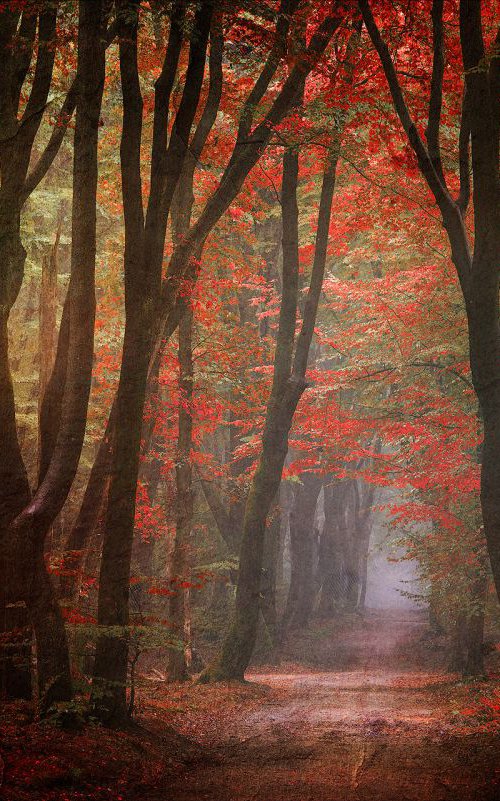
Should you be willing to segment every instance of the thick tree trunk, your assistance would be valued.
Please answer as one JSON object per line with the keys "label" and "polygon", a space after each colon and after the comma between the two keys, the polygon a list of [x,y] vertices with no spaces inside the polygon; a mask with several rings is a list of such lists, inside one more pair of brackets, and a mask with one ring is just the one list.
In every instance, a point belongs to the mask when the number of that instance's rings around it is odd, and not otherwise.
{"label": "thick tree trunk", "polygon": [[20,288],[24,269],[25,252],[20,239],[20,217],[12,198],[0,199],[0,262],[2,269],[0,276],[0,418],[2,422],[2,434],[0,441],[0,694],[12,697],[27,698],[31,697],[31,669],[30,664],[31,634],[27,610],[21,588],[26,581],[21,555],[9,530],[9,526],[29,501],[31,492],[18,438],[16,420],[14,392],[9,362],[7,323],[9,314]]}
{"label": "thick tree trunk", "polygon": [[34,559],[35,560],[28,602],[30,617],[36,637],[36,666],[39,691],[39,704],[43,711],[48,709],[56,702],[70,699],[72,692],[69,654],[65,626],[44,558],[43,543],[37,543]]}
{"label": "thick tree trunk", "polygon": [[[44,399],[44,406],[49,409],[60,408],[60,414],[43,417],[39,484],[33,498],[11,525],[12,536],[29,551],[25,557],[31,564],[24,590],[36,637],[40,704],[43,710],[55,700],[67,700],[72,693],[68,650],[62,617],[54,595],[43,557],[44,542],[48,531],[62,509],[76,473],[84,437],[92,370],[93,350],[96,225],[95,205],[97,186],[97,145],[100,111],[104,79],[103,17],[101,4],[81,0],[79,10],[78,76],[81,93],[75,128],[71,278],[61,328],[55,366]],[[63,393],[55,378],[64,375]],[[58,406],[56,395],[62,398]],[[53,622],[49,628],[47,619]]]}
{"label": "thick tree trunk", "polygon": [[[22,485],[24,468],[15,439],[15,411],[8,370],[7,342],[2,340],[0,370],[4,373],[0,393],[2,419],[7,421],[9,443],[4,435],[1,442],[9,451],[4,459],[0,452],[0,462],[7,475],[0,483],[0,509],[10,509],[2,518],[0,572],[10,570],[11,587],[29,605],[34,603],[33,618],[39,629],[38,660],[42,666],[49,664],[50,638],[44,635],[36,604],[51,589],[41,555],[46,533],[61,510],[74,477],[83,439],[92,359],[93,299],[93,276],[95,257],[95,208],[97,132],[104,75],[104,60],[102,51],[101,2],[93,2],[91,20],[86,13],[89,4],[81,2],[79,21],[78,76],[80,93],[80,115],[75,127],[75,161],[73,201],[72,302],[73,318],[69,380],[65,388],[58,435],[50,440],[50,461],[41,469],[40,484],[32,502]],[[29,96],[19,125],[17,117],[22,89],[30,64],[29,56],[20,71],[13,69],[12,60],[18,56],[12,44],[18,17],[6,8],[0,14],[0,156],[2,181],[0,191],[0,248],[3,252],[0,286],[0,313],[3,338],[9,311],[21,286],[25,255],[20,241],[19,228],[22,205],[44,176],[55,158],[75,106],[76,93],[74,84],[62,107],[64,120],[56,128],[38,161],[28,175],[33,144],[44,114],[50,89],[56,49],[54,45],[58,7],[56,2],[42,5],[37,21],[31,8],[22,12],[21,30],[26,23],[32,32],[25,41],[32,52],[37,31],[38,35],[37,55]],[[67,649],[55,671],[56,683],[64,672],[67,678],[59,686],[69,686]],[[58,630],[64,630],[57,605],[52,603],[47,615],[59,615]],[[49,677],[51,699],[55,700],[53,677]],[[11,508],[15,482],[17,509]],[[11,550],[11,557],[5,559],[5,549]],[[59,385],[56,392],[61,396],[63,387]],[[41,440],[41,453],[46,444]],[[39,694],[44,698],[44,686]]]}
{"label": "thick tree trunk", "polygon": [[[125,293],[126,323],[118,395],[111,478],[99,582],[98,622],[104,631],[97,642],[92,699],[93,711],[103,722],[120,724],[128,719],[126,693],[128,666],[129,586],[142,423],[149,369],[153,351],[153,339],[157,323],[156,315],[161,279],[167,219],[175,189],[182,170],[191,128],[202,84],[212,9],[212,2],[202,2],[197,10],[192,33],[189,63],[182,97],[167,148],[165,144],[168,113],[168,95],[164,95],[167,73],[175,72],[181,42],[172,61],[169,42],[164,70],[157,86],[154,125],[151,189],[146,219],[143,212],[141,173],[142,100],[139,82],[137,56],[138,2],[123,0],[118,10],[120,33],[120,63],[124,104],[124,115],[121,146],[121,162],[125,223]],[[171,29],[171,40],[176,31]]]}
{"label": "thick tree trunk", "polygon": [[124,344],[117,407],[118,420],[108,503],[106,513],[100,575],[99,579],[98,620],[99,626],[110,632],[99,636],[94,667],[93,702],[95,709],[104,722],[124,722],[128,715],[126,694],[128,663],[129,587],[135,511],[135,499],[138,474],[142,419],[145,398],[149,360],[149,344],[143,328],[128,321]]}
{"label": "thick tree trunk", "polygon": [[[10,312],[22,284],[26,254],[20,238],[20,216],[24,198],[23,192],[34,139],[41,121],[40,104],[43,109],[50,87],[54,55],[52,51],[55,28],[55,9],[40,16],[37,66],[25,115],[29,112],[24,131],[20,131],[17,116],[20,94],[29,65],[14,79],[13,59],[16,55],[12,40],[16,32],[18,16],[5,7],[0,13],[0,166],[1,177],[0,198],[0,418],[3,424],[0,445],[0,692],[24,698],[29,697],[31,684],[29,661],[30,641],[24,591],[27,579],[26,566],[22,561],[31,558],[25,550],[22,554],[9,526],[30,500],[30,489],[18,441],[15,411],[15,402],[9,363],[7,324]],[[36,25],[36,15],[35,26],[26,42],[28,51],[33,48]],[[12,637],[10,632],[16,629],[24,630],[27,638]]]}

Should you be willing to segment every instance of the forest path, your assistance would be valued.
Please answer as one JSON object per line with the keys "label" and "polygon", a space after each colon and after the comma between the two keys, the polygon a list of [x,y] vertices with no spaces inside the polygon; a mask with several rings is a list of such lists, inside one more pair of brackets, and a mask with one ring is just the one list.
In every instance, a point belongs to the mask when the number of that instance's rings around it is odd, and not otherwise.
{"label": "forest path", "polygon": [[[214,761],[193,763],[172,787],[172,801],[345,801],[496,801],[500,798],[500,740],[494,735],[471,732],[457,725],[453,713],[467,705],[471,692],[448,674],[431,672],[426,664],[425,619],[420,614],[374,613],[353,622],[343,631],[317,628],[305,634],[301,647],[305,652],[300,664],[257,670],[247,676],[253,685],[239,690],[233,686],[210,689],[195,688],[192,712],[183,716],[190,736],[198,729],[200,740],[212,746]],[[236,692],[236,707],[230,710]],[[197,704],[205,702],[204,712]]]}

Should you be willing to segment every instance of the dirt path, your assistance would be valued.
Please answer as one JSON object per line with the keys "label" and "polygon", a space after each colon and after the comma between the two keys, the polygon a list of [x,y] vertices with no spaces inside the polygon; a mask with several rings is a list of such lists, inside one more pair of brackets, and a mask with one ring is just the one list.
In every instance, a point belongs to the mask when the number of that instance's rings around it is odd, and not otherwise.
{"label": "dirt path", "polygon": [[445,673],[431,673],[426,664],[430,651],[420,648],[426,625],[419,616],[372,615],[339,636],[339,632],[315,631],[306,636],[302,664],[270,672],[259,671],[247,676],[254,686],[242,691],[241,702],[232,715],[225,714],[221,700],[198,717],[199,739],[210,743],[215,757],[210,763],[193,764],[172,786],[172,801],[283,801],[446,801],[498,801],[500,797],[500,739],[458,727],[453,713],[466,706],[470,691]]}

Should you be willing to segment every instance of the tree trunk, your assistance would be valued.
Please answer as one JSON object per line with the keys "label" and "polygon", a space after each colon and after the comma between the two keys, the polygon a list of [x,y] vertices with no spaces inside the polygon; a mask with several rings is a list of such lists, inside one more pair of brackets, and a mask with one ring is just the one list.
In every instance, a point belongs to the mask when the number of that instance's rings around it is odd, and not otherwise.
{"label": "tree trunk", "polygon": [[314,572],[314,526],[317,501],[322,484],[322,478],[316,473],[303,473],[301,477],[302,484],[296,486],[290,520],[291,578],[286,606],[282,623],[282,636],[286,636],[288,628],[298,628],[307,626],[313,610],[316,590]]}
{"label": "tree trunk", "polygon": [[[417,159],[420,170],[435,198],[450,243],[451,255],[462,290],[468,321],[471,372],[474,386],[480,405],[484,427],[484,439],[481,476],[481,501],[485,536],[497,594],[500,599],[500,330],[498,254],[500,250],[500,186],[498,154],[500,130],[498,109],[500,86],[498,52],[491,58],[485,52],[481,14],[482,0],[460,0],[460,36],[464,70],[464,97],[459,145],[460,169],[460,192],[456,200],[452,197],[441,166],[439,142],[442,90],[442,76],[434,81],[429,108],[429,127],[433,130],[432,149],[422,141],[405,100],[389,49],[383,40],[372,13],[368,0],[358,0],[366,27],[381,61],[396,111]],[[472,255],[464,220],[470,194],[469,157],[469,140],[471,145],[474,211],[474,242]],[[437,13],[437,28],[434,20],[434,54],[433,79],[438,75],[435,66],[442,57],[443,3],[436,4],[433,8]]]}
{"label": "tree trunk", "polygon": [[0,504],[0,697],[31,698],[31,669],[30,665],[31,643],[31,632],[26,605],[20,589],[26,581],[26,566],[23,560],[27,555],[16,547],[16,543],[9,533],[9,525],[29,501],[30,488],[18,441],[13,390],[8,357],[7,316],[5,312],[0,320],[0,413],[2,421],[2,435],[0,439],[0,484],[2,494]]}
{"label": "tree trunk", "polygon": [[254,648],[260,605],[260,593],[266,522],[270,507],[279,487],[283,467],[288,447],[288,433],[291,423],[291,407],[295,408],[305,384],[297,384],[296,388],[291,385],[289,402],[283,409],[275,408],[270,411],[265,431],[263,452],[251,486],[246,506],[240,557],[240,565],[234,618],[229,633],[224,642],[219,662],[202,675],[202,680],[243,679]]}
{"label": "tree trunk", "polygon": [[361,612],[365,611],[368,571],[368,561],[370,544],[371,526],[363,539],[361,545],[360,572],[360,588],[358,604],[358,610]]}
{"label": "tree trunk", "polygon": [[334,482],[330,480],[324,484],[324,499],[325,521],[320,541],[320,549],[319,572],[320,598],[318,610],[321,617],[332,617],[338,607],[344,598],[344,546],[341,535],[344,527],[343,518],[345,514],[345,483]]}
{"label": "tree trunk", "polygon": [[193,422],[192,417],[193,385],[192,333],[193,325],[193,314],[190,308],[185,314],[179,326],[179,389],[180,393],[178,418],[179,422],[178,446],[176,461],[176,527],[171,568],[171,586],[175,594],[170,596],[169,611],[170,625],[181,646],[170,651],[168,668],[170,681],[185,681],[188,677],[188,666],[186,660],[186,651],[185,632],[187,616],[186,607],[189,602],[188,589],[181,585],[186,581],[189,568],[188,552],[190,544],[193,515],[193,497],[191,455]]}
{"label": "tree trunk", "polygon": [[271,648],[267,658],[275,662],[278,643],[277,592],[277,584],[278,562],[280,551],[281,519],[279,504],[276,504],[272,520],[267,527],[264,545],[263,568],[262,572],[260,600],[262,617],[266,628],[267,638]]}
{"label": "tree trunk", "polygon": [[468,616],[465,638],[466,654],[464,669],[465,675],[474,678],[480,678],[485,676],[484,663],[484,633],[485,609],[488,585],[488,575],[483,564],[481,571],[472,579],[472,608]]}
{"label": "tree trunk", "polygon": [[63,207],[61,207],[55,239],[54,243],[49,252],[44,258],[42,264],[42,271],[39,312],[39,416],[41,415],[43,399],[52,373],[55,361],[57,348],[57,319],[58,297],[58,253],[63,217]]}
{"label": "tree trunk", "polygon": [[[59,587],[59,594],[62,599],[75,603],[79,593],[83,568],[88,550],[92,547],[92,538],[107,503],[111,462],[112,444],[109,439],[107,432],[100,443],[89,477],[78,515],[66,543],[63,560],[64,571],[60,578]],[[107,429],[111,428],[108,423]]]}
{"label": "tree trunk", "polygon": [[56,702],[70,699],[72,693],[68,647],[64,622],[53,588],[51,578],[46,568],[42,543],[38,543],[35,555],[34,573],[31,584],[28,605],[31,619],[36,638],[36,666],[39,691],[39,704],[42,710],[47,710]]}
{"label": "tree trunk", "polygon": [[322,618],[331,618],[334,614],[339,601],[339,593],[340,565],[338,561],[338,554],[336,541],[330,525],[325,522],[320,538],[318,582],[319,590],[318,617]]}
{"label": "tree trunk", "polygon": [[[201,681],[228,679],[242,680],[254,648],[257,630],[266,522],[273,501],[279,488],[284,464],[288,450],[288,437],[297,405],[306,387],[305,375],[324,275],[329,228],[341,129],[336,134],[323,177],[313,267],[301,326],[294,353],[296,319],[299,289],[298,224],[297,190],[298,178],[298,153],[294,150],[286,151],[283,163],[282,196],[283,231],[283,289],[281,302],[271,395],[268,405],[262,441],[262,452],[250,489],[245,509],[234,617],[222,647],[221,657],[202,674]],[[304,87],[303,82],[298,97],[302,98]]]}
{"label": "tree trunk", "polygon": [[451,648],[449,664],[449,668],[451,672],[463,674],[465,672],[466,658],[466,624],[467,626],[466,614],[463,612],[457,616],[453,626]]}
{"label": "tree trunk", "polygon": [[[104,631],[97,642],[92,698],[94,713],[105,723],[125,723],[128,716],[126,693],[128,666],[129,587],[142,423],[149,369],[152,356],[162,275],[163,255],[167,221],[173,195],[181,173],[202,83],[212,8],[211,2],[202,2],[196,12],[192,34],[189,63],[182,96],[172,129],[169,144],[165,150],[168,103],[163,82],[156,86],[151,187],[147,214],[144,219],[141,172],[142,104],[137,61],[138,4],[135,0],[122,0],[118,10],[120,33],[120,63],[124,108],[121,148],[121,163],[125,224],[125,298],[126,320],[122,360],[117,398],[117,411],[110,487],[101,564],[98,605],[98,622]],[[172,63],[168,46],[165,66],[166,72],[175,71],[181,44]]]}
{"label": "tree trunk", "polygon": [[[101,39],[102,29],[101,3],[92,2],[92,12],[88,3],[81,1],[79,20],[78,73],[81,96],[75,129],[73,196],[73,227],[72,258],[67,321],[69,328],[61,324],[60,340],[68,334],[67,345],[61,351],[67,364],[60,418],[57,422],[56,435],[51,430],[48,448],[42,443],[41,469],[38,487],[33,497],[11,523],[7,537],[22,554],[21,564],[27,568],[25,576],[16,575],[17,592],[25,601],[30,611],[37,644],[37,660],[41,667],[39,674],[39,696],[43,702],[68,699],[71,691],[68,649],[65,641],[64,626],[57,603],[48,601],[51,587],[43,558],[43,547],[48,530],[62,509],[76,472],[83,441],[91,376],[93,348],[95,248],[95,203],[97,180],[97,137],[104,76],[104,52]],[[26,145],[13,161],[15,176],[6,169],[6,184],[16,183],[18,204],[12,203],[17,215],[25,196],[25,180],[33,141],[39,126],[49,89],[55,52],[53,44],[56,25],[56,8],[52,7],[40,16],[37,67],[26,111],[28,121],[21,136],[12,139],[11,146]],[[57,618],[55,640],[49,635],[39,605],[46,602],[46,616]],[[14,279],[11,273],[8,279],[8,294],[15,298],[23,272]],[[47,387],[46,397],[56,391],[51,378],[52,388]],[[48,675],[44,666],[53,665],[53,675]],[[4,164],[2,152],[2,194],[4,189]],[[57,358],[53,376],[59,369]],[[20,250],[18,245],[16,251],[19,262]]]}
{"label": "tree trunk", "polygon": [[[60,205],[58,225],[53,245],[43,259],[39,309],[39,370],[38,403],[39,431],[39,470],[41,470],[44,446],[43,415],[43,400],[51,377],[55,362],[57,350],[58,269],[58,253],[64,213],[64,204]],[[62,536],[62,530],[61,515],[59,515],[51,526],[47,539],[46,549],[48,553],[60,552]]]}

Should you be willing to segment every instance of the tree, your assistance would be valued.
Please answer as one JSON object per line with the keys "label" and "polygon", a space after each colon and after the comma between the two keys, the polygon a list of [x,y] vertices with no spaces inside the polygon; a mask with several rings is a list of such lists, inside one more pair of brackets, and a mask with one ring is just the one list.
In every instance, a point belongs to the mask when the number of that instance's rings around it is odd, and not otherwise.
{"label": "tree", "polygon": [[[56,359],[41,411],[41,449],[38,485],[32,499],[19,492],[15,499],[25,501],[11,521],[2,545],[8,549],[3,562],[4,570],[8,565],[16,583],[16,591],[27,605],[36,637],[38,680],[42,707],[48,708],[55,701],[71,697],[71,685],[68,650],[63,620],[52,590],[44,559],[44,543],[47,532],[64,504],[77,469],[84,437],[92,368],[95,303],[96,199],[97,177],[97,142],[104,77],[104,49],[106,17],[102,5],[81,1],[79,8],[79,38],[77,80],[79,99],[75,129],[71,279],[60,329]],[[39,49],[35,79],[25,113],[25,130],[21,127],[21,147],[17,170],[7,184],[13,183],[11,194],[16,226],[19,221],[20,203],[30,182],[26,175],[32,145],[49,90],[54,60],[53,38],[55,34],[57,4],[51,5],[39,17]],[[18,255],[9,263],[11,272],[6,283],[12,300],[19,289],[22,272],[23,253],[16,230],[7,225],[7,253]],[[24,469],[19,461],[19,447],[15,448],[15,420],[11,416],[12,451],[4,461],[11,479],[15,472],[11,466],[15,455],[18,478]],[[13,411],[12,388],[8,400]],[[7,374],[4,390],[10,383]],[[15,164],[14,152],[9,157]],[[60,145],[61,133],[56,138]]]}
{"label": "tree", "polygon": [[[240,190],[247,175],[257,161],[271,138],[273,127],[281,122],[297,94],[302,80],[322,54],[342,17],[328,15],[312,36],[308,48],[296,64],[261,122],[251,131],[256,106],[265,94],[282,57],[283,26],[287,31],[289,4],[285,1],[278,15],[278,37],[261,74],[245,103],[234,149],[216,190],[209,199],[199,217],[173,252],[165,278],[161,282],[165,233],[172,200],[185,161],[190,132],[201,90],[208,35],[213,9],[210,2],[202,3],[196,13],[195,36],[191,38],[190,58],[181,99],[167,148],[165,142],[169,96],[162,84],[158,85],[152,155],[151,188],[146,217],[143,223],[140,168],[140,152],[142,113],[137,61],[138,8],[136,3],[125,2],[122,8],[121,70],[124,99],[124,130],[122,134],[122,166],[126,223],[125,269],[126,287],[130,301],[126,301],[127,319],[117,404],[117,423],[99,586],[99,624],[108,632],[98,639],[94,672],[93,706],[97,715],[107,722],[124,720],[126,715],[128,592],[142,417],[149,366],[164,339],[174,331],[184,310],[181,289],[196,275],[196,260],[208,235]],[[174,25],[171,29],[163,76],[171,90],[181,43]]]}
{"label": "tree", "polygon": [[[500,597],[500,422],[500,342],[498,296],[498,254],[500,243],[500,186],[498,162],[499,142],[498,107],[499,79],[498,33],[491,56],[487,57],[483,35],[481,0],[464,0],[460,4],[460,41],[465,74],[464,95],[459,143],[460,155],[460,192],[455,198],[449,190],[441,158],[439,138],[443,95],[444,41],[443,1],[432,0],[433,60],[425,144],[411,115],[389,50],[381,35],[368,1],[360,0],[359,5],[370,37],[381,61],[395,108],[421,172],[437,204],[448,236],[452,258],[461,287],[468,320],[470,357],[473,384],[479,400],[484,428],[481,480],[481,500],[485,535],[497,593]],[[469,199],[469,140],[472,153],[474,220],[474,242],[472,250],[465,223],[465,214]]]}
{"label": "tree", "polygon": [[303,315],[302,325],[296,341],[296,321],[299,293],[299,255],[297,190],[299,165],[298,150],[294,148],[286,149],[283,160],[282,191],[281,195],[283,231],[282,247],[283,257],[282,293],[271,390],[262,438],[262,450],[246,503],[240,552],[238,581],[234,617],[222,647],[220,658],[202,674],[202,680],[243,679],[254,648],[257,628],[266,524],[270,508],[278,490],[288,449],[288,435],[298,403],[307,385],[305,377],[325,268],[329,228],[340,142],[343,126],[342,121],[338,129],[334,132],[323,175],[313,267]]}
{"label": "tree", "polygon": [[[2,179],[0,191],[0,243],[2,270],[0,306],[1,311],[0,352],[0,412],[4,425],[0,454],[1,474],[0,487],[2,596],[0,600],[4,630],[15,629],[20,621],[14,618],[19,615],[12,603],[18,591],[17,579],[13,579],[9,525],[30,500],[30,488],[18,440],[14,396],[9,361],[7,324],[10,312],[19,292],[23,277],[25,254],[20,235],[20,218],[22,206],[31,189],[28,173],[33,144],[40,125],[50,89],[54,62],[57,7],[46,8],[40,15],[30,9],[18,9],[14,8],[3,9],[0,18],[0,154]],[[18,674],[12,662],[4,652],[2,656],[2,691],[23,697],[30,695],[30,673],[26,668]],[[28,101],[19,120],[21,93],[35,47],[38,28],[36,69]],[[19,49],[12,46],[19,35]],[[8,618],[14,614],[12,625]]]}

